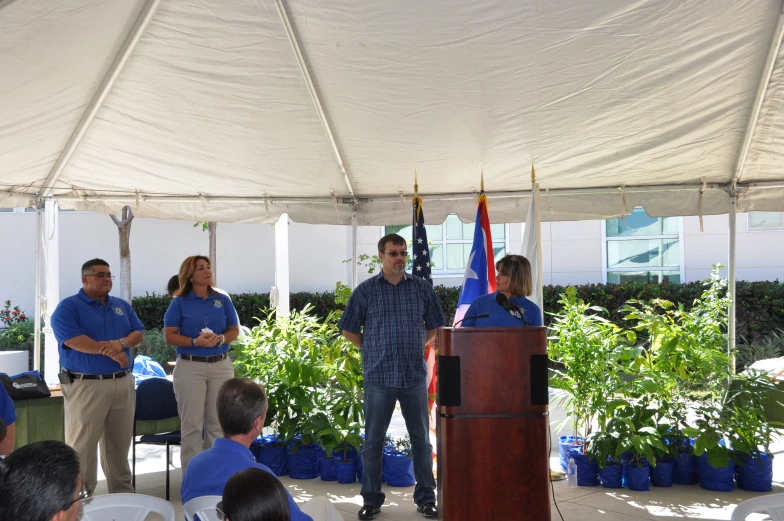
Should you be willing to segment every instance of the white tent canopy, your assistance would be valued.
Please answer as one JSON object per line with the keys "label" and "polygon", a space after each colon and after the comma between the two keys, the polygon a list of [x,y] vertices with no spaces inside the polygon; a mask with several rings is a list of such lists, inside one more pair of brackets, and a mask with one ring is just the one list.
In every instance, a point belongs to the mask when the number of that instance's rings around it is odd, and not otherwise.
{"label": "white tent canopy", "polygon": [[784,210],[784,61],[781,0],[558,1],[478,2],[472,0],[375,2],[251,0],[70,0],[66,2],[0,1],[0,203],[1,207],[32,205],[35,194],[52,195],[62,207],[115,213],[129,203],[137,216],[234,222],[273,222],[285,212],[298,222],[349,224],[355,201],[358,224],[410,223],[410,197],[416,168],[430,223],[453,212],[470,221],[477,211],[472,196],[483,170],[494,222],[524,221],[528,206],[531,164],[535,163],[542,194],[542,221],[619,217],[641,204],[653,216],[727,213],[730,188],[738,187],[738,210]]}

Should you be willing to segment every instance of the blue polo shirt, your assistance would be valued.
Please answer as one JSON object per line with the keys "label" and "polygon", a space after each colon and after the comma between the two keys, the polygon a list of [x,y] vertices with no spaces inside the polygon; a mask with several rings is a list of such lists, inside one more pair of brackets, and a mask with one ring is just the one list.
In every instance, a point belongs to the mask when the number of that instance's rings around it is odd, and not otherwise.
{"label": "blue polo shirt", "polygon": [[[194,456],[189,462],[183,477],[181,487],[181,495],[183,504],[194,498],[203,496],[212,495],[222,496],[225,485],[230,477],[241,470],[254,467],[269,473],[274,474],[269,468],[260,463],[256,462],[249,448],[237,442],[223,438],[216,438],[213,447]],[[301,511],[291,495],[287,489],[291,521],[313,521],[311,517]]]}
{"label": "blue polo shirt", "polygon": [[52,316],[51,323],[58,344],[61,366],[71,371],[89,374],[109,374],[132,368],[133,357],[129,348],[124,349],[129,361],[128,367],[122,367],[108,356],[84,353],[73,349],[66,345],[68,341],[83,334],[96,341],[108,341],[123,338],[135,331],[144,331],[144,327],[129,303],[119,298],[107,295],[105,305],[99,300],[92,299],[81,290],[75,295],[67,298],[60,302]]}
{"label": "blue polo shirt", "polygon": [[[229,326],[238,326],[238,317],[230,297],[225,293],[217,291],[205,299],[198,296],[192,291],[188,295],[175,297],[172,301],[164,316],[164,327],[179,327],[179,334],[193,339],[199,336],[203,328],[207,327],[219,335],[224,334]],[[200,347],[176,347],[177,354],[184,354],[200,356],[209,356],[228,352],[230,346],[227,342],[210,348]]]}
{"label": "blue polo shirt", "polygon": [[[497,292],[475,298],[464,316],[469,317],[488,314],[488,318],[468,318],[461,323],[461,327],[521,327],[525,325],[520,319],[513,316],[496,301]],[[533,302],[525,297],[516,297],[509,300],[509,302],[517,304],[524,312],[525,323],[529,326],[542,326],[542,315],[538,306]]]}
{"label": "blue polo shirt", "polygon": [[17,417],[14,403],[8,394],[4,386],[0,383],[0,416],[8,427],[16,421]]}

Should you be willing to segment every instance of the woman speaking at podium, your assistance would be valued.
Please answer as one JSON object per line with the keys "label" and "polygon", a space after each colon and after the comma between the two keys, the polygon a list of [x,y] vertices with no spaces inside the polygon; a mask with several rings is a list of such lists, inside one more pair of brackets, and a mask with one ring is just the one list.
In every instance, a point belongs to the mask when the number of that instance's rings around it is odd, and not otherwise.
{"label": "woman speaking at podium", "polygon": [[532,293],[533,286],[530,262],[523,255],[507,255],[498,261],[495,266],[497,271],[496,280],[497,292],[481,296],[475,299],[465,314],[467,318],[462,322],[461,327],[511,327],[542,326],[542,313],[538,306],[526,297]]}

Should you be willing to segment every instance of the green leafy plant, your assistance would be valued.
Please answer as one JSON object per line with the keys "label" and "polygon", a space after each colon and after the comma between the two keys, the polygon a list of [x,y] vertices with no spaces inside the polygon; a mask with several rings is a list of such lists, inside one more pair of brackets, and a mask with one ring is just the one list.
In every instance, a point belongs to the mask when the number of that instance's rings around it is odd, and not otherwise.
{"label": "green leafy plant", "polygon": [[[762,453],[772,456],[770,448],[777,427],[784,427],[782,423],[768,420],[765,405],[765,398],[777,394],[777,388],[764,373],[751,372],[734,376],[724,400],[724,420],[727,425],[727,433],[733,449],[741,452],[748,456],[759,458]],[[782,406],[781,402],[775,405]]]}
{"label": "green leafy plant", "polygon": [[398,453],[410,458],[412,448],[410,436],[407,434],[403,437],[397,438],[395,441],[395,449]]}
{"label": "green leafy plant", "polygon": [[736,370],[740,371],[744,368],[751,366],[755,362],[761,360],[780,357],[784,352],[784,329],[778,329],[763,337],[760,337],[751,343],[747,343],[745,338],[741,337],[737,345],[735,354],[736,364]]}
{"label": "green leafy plant", "polygon": [[328,456],[329,458],[334,454],[342,454],[340,461],[348,461],[348,451],[353,447],[359,454],[365,442],[360,435],[362,426],[357,422],[346,418],[339,414],[332,415],[331,424],[317,433],[317,440]]}
{"label": "green leafy plant", "polygon": [[175,347],[166,344],[164,333],[162,329],[154,329],[146,331],[144,341],[134,349],[134,355],[142,355],[147,356],[162,366],[167,373],[170,373],[172,369],[167,362],[175,361],[177,357]]}
{"label": "green leafy plant", "polygon": [[17,306],[11,307],[11,300],[6,300],[3,309],[0,309],[0,326],[8,327],[25,322],[27,318],[24,312]]}

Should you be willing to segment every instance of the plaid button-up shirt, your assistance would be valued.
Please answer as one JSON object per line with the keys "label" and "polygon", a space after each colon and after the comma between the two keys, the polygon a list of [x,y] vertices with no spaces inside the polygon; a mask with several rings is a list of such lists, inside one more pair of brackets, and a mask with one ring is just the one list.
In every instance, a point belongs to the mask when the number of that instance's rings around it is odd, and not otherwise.
{"label": "plaid button-up shirt", "polygon": [[358,286],[351,296],[338,324],[339,329],[364,336],[361,349],[365,382],[395,388],[405,388],[420,384],[425,381],[427,372],[424,351],[427,331],[447,325],[435,292],[429,282],[406,273],[397,286],[390,283],[380,273]]}

